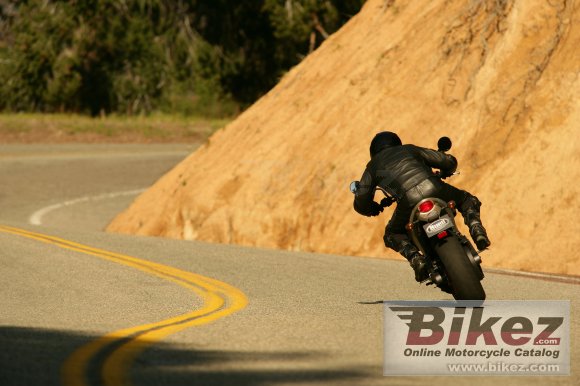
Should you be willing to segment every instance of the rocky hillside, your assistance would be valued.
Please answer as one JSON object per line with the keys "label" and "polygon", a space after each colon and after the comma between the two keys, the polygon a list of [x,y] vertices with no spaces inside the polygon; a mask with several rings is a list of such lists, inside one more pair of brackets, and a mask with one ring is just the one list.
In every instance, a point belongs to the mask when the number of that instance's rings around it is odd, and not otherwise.
{"label": "rocky hillside", "polygon": [[386,129],[398,132],[405,142],[434,148],[439,136],[448,134],[455,142],[451,152],[458,157],[461,175],[448,182],[472,192],[483,201],[482,214],[493,241],[492,249],[483,255],[485,265],[524,270],[580,274],[580,222],[573,215],[580,212],[580,5],[571,0],[444,0],[422,1],[400,0],[369,0],[362,11],[311,55],[285,75],[278,85],[237,119],[211,137],[210,141],[162,178],[110,224],[109,231],[318,252],[400,258],[382,246],[382,232],[392,210],[372,219],[355,214],[348,182],[359,178],[368,159],[368,145],[375,132]]}

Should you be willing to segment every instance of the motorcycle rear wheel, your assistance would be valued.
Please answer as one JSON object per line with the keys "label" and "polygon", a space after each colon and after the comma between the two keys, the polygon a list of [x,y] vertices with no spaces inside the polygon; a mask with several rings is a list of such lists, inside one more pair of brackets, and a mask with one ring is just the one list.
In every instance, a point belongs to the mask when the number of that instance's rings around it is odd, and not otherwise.
{"label": "motorcycle rear wheel", "polygon": [[452,290],[451,292],[456,300],[485,300],[486,295],[473,265],[467,256],[461,244],[455,237],[448,237],[440,242],[434,247],[443,265]]}

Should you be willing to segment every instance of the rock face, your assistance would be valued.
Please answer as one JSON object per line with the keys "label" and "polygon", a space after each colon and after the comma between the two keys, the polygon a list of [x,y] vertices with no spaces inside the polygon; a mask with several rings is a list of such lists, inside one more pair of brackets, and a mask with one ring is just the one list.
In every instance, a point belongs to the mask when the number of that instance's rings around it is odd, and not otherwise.
{"label": "rock face", "polygon": [[493,243],[491,250],[483,255],[485,265],[532,271],[580,274],[580,221],[576,216],[580,210],[580,5],[571,0],[435,0],[431,1],[369,0],[358,15],[282,78],[278,85],[228,126],[214,134],[207,143],[162,178],[110,224],[108,231],[317,252],[400,258],[382,245],[383,228],[393,209],[387,210],[380,217],[366,218],[353,212],[349,182],[360,177],[368,159],[368,145],[375,132],[388,129],[398,132],[404,142],[434,148],[440,135],[448,135],[455,141],[451,153],[458,157],[461,175],[448,181],[477,195],[484,204],[481,212]]}

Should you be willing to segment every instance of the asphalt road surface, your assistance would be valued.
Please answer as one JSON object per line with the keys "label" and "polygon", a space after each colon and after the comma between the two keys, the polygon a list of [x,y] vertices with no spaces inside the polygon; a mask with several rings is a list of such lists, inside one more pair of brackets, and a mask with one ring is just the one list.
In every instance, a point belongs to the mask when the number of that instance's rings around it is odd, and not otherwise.
{"label": "asphalt road surface", "polygon": [[398,261],[278,251],[103,233],[104,226],[140,192],[194,150],[190,145],[27,145],[1,145],[0,156],[0,385],[303,385],[314,384],[339,385],[580,385],[580,293],[579,280],[515,275],[488,271],[484,284],[489,299],[571,300],[571,376],[465,377],[383,377],[383,300],[417,300],[450,299],[444,293],[414,283],[409,265]]}

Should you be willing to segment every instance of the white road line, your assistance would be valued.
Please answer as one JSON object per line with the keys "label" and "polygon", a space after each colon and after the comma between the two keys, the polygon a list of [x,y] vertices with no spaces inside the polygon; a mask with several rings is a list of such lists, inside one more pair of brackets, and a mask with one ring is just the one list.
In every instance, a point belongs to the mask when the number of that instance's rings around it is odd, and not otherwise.
{"label": "white road line", "polygon": [[28,222],[33,225],[42,225],[42,218],[47,214],[55,210],[81,203],[111,199],[118,197],[126,196],[137,195],[144,192],[147,188],[133,190],[109,193],[93,196],[86,196],[74,199],[51,205],[42,208],[34,212],[29,218]]}
{"label": "white road line", "polygon": [[[549,280],[554,281],[560,281],[575,284],[580,284],[580,276],[574,275],[543,273],[523,271],[512,270],[503,268],[497,268],[487,267],[483,266],[484,273],[487,273],[525,277]],[[397,259],[396,261],[401,263],[408,264],[407,261],[399,260]],[[370,258],[381,260],[392,260],[388,259],[371,257]]]}
{"label": "white road line", "polygon": [[568,282],[580,284],[580,277],[576,276],[568,275],[555,274],[545,273],[541,273],[522,271],[512,270],[501,268],[486,268],[483,273],[488,272],[493,273],[510,275],[527,277],[543,279],[558,279],[563,280]]}

